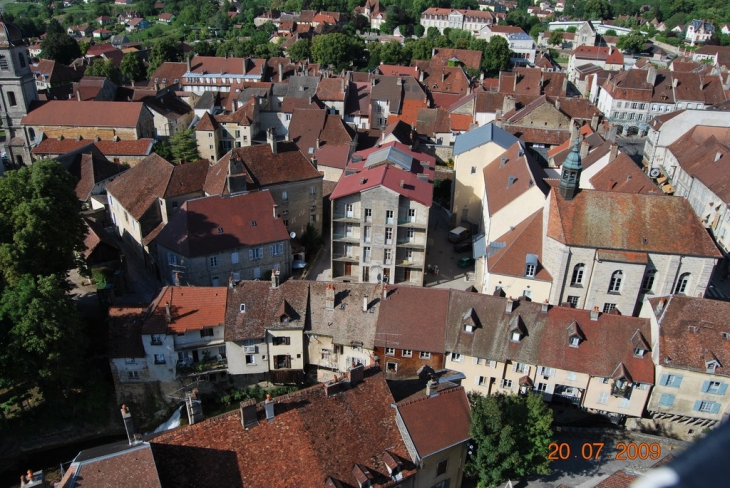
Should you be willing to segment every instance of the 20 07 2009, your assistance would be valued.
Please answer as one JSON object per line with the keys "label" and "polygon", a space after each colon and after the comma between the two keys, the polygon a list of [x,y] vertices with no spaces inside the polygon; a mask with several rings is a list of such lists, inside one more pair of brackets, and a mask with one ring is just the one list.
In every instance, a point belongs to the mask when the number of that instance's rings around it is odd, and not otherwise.
{"label": "20 07 2009", "polygon": [[[620,442],[604,451],[605,443],[601,442],[590,442],[581,444],[580,457],[585,460],[596,460],[600,459],[602,454],[608,459],[624,460],[647,459],[658,460],[661,456],[661,445],[658,443],[628,443]],[[571,446],[567,443],[563,442],[561,443],[549,443],[549,449],[548,460],[566,460],[572,458],[577,459],[579,454],[571,455]],[[615,453],[609,451],[614,448]]]}

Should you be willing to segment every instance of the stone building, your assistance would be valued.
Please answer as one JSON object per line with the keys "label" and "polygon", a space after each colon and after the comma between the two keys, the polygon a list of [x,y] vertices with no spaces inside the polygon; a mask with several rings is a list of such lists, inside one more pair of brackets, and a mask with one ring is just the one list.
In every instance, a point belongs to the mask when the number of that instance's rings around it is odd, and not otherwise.
{"label": "stone building", "polygon": [[36,133],[31,129],[24,126],[22,119],[28,113],[31,102],[38,99],[34,76],[30,68],[30,58],[20,30],[16,25],[4,21],[0,12],[0,121],[6,132],[4,145],[0,152],[6,152],[9,160],[17,167],[31,163],[30,148],[32,142],[36,137]]}
{"label": "stone building", "polygon": [[432,156],[412,151],[401,143],[394,142],[354,154],[352,159],[331,195],[332,241],[331,267],[333,280],[378,283],[406,283],[423,285],[429,215],[432,199],[435,160]]}
{"label": "stone building", "polygon": [[212,196],[188,200],[170,218],[168,223],[155,239],[159,268],[163,281],[177,285],[216,286],[224,285],[231,280],[235,282],[244,279],[260,279],[267,271],[279,273],[282,279],[291,273],[291,254],[288,231],[278,216],[278,211],[269,191],[259,191],[222,197]]}

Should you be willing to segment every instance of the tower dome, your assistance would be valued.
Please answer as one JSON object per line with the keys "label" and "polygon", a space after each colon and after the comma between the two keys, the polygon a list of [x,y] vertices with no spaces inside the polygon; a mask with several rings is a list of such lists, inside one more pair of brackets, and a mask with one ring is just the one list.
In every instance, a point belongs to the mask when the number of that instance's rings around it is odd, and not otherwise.
{"label": "tower dome", "polygon": [[583,169],[581,156],[580,155],[580,140],[581,139],[577,138],[573,148],[566,158],[563,167],[572,170],[579,170]]}

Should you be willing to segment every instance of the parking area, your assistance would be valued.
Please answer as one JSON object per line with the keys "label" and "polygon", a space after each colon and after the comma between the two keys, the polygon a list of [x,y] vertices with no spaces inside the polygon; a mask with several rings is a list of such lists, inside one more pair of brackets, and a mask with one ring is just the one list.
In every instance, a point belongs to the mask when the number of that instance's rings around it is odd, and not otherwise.
{"label": "parking area", "polygon": [[457,264],[460,258],[472,256],[470,251],[458,253],[453,250],[454,244],[448,241],[448,233],[451,228],[446,211],[435,203],[430,212],[428,242],[426,256],[426,266],[438,267],[438,274],[427,273],[424,283],[426,287],[450,288],[464,290],[474,285],[474,265],[461,269]]}

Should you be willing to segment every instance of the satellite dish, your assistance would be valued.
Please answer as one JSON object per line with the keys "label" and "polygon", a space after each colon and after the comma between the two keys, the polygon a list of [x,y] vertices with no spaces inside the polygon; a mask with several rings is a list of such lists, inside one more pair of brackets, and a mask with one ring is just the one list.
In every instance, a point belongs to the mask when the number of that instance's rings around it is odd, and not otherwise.
{"label": "satellite dish", "polygon": [[649,176],[652,178],[658,178],[661,174],[661,172],[659,168],[652,168],[649,173]]}
{"label": "satellite dish", "polygon": [[289,235],[291,236],[289,237],[293,239],[296,238],[296,233],[294,232],[291,232]]}

